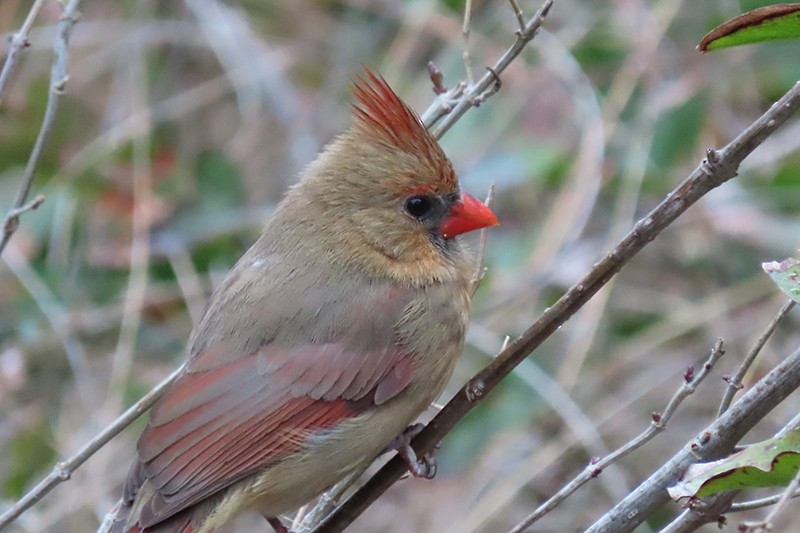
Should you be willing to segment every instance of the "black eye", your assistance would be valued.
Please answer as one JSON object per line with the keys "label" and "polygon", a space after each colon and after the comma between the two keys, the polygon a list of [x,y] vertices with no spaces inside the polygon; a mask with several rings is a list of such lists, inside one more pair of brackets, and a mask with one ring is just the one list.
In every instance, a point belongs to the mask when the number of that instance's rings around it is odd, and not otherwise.
{"label": "black eye", "polygon": [[420,219],[424,218],[425,216],[429,214],[433,207],[433,202],[429,197],[423,196],[414,196],[409,198],[405,201],[404,208],[409,214],[415,218]]}

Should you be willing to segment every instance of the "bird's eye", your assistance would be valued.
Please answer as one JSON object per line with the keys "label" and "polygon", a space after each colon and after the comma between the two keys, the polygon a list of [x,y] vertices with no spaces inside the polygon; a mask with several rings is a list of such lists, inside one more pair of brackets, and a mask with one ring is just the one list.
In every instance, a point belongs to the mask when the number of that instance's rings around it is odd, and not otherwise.
{"label": "bird's eye", "polygon": [[406,199],[404,206],[405,210],[414,218],[421,219],[428,215],[432,209],[433,203],[431,199],[425,196],[414,196]]}

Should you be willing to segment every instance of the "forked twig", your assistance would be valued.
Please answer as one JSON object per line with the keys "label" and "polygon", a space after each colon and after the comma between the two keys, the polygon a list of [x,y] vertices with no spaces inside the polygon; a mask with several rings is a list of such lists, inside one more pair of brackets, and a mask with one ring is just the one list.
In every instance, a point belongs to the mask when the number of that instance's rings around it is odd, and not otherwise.
{"label": "forked twig", "polygon": [[602,473],[604,469],[641,447],[663,431],[681,403],[693,393],[697,387],[707,376],[717,362],[725,353],[722,339],[720,337],[713,347],[709,356],[701,368],[699,372],[695,372],[693,367],[689,367],[684,375],[684,382],[675,393],[662,413],[653,413],[651,423],[646,430],[624,445],[603,458],[592,461],[582,472],[512,529],[510,533],[521,533],[553,509],[579,488]]}

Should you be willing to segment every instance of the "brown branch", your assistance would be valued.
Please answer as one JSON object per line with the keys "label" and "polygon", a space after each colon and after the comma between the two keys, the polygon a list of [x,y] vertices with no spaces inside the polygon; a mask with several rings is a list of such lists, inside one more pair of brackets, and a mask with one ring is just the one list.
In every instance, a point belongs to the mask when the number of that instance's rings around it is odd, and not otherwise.
{"label": "brown branch", "polygon": [[[588,274],[572,287],[527,330],[504,350],[486,367],[465,384],[439,413],[411,443],[418,455],[431,452],[436,444],[487,394],[526,357],[560,327],[595,294],[632,258],[693,204],[710,191],[734,177],[742,160],[788,119],[800,106],[800,84],[799,82],[767,111],[720,151],[708,150],[707,158],[649,214],[639,221],[624,239],[591,269]],[[395,457],[316,529],[315,533],[329,533],[341,531],[351,523],[373,502],[406,472],[405,462]],[[640,523],[647,514],[643,512],[630,517],[623,517],[616,511],[608,515],[632,523]],[[661,490],[644,509],[653,508],[663,503],[666,492]],[[751,397],[747,394],[736,405]],[[632,497],[640,497],[637,490]]]}
{"label": "brown branch", "polygon": [[[6,215],[3,225],[3,234],[0,240],[0,256],[19,225],[20,208],[25,205],[32,185],[36,168],[45,145],[52,130],[61,96],[64,91],[68,79],[67,68],[69,57],[68,45],[72,30],[78,19],[77,8],[80,0],[70,0],[66,6],[57,26],[57,36],[53,47],[55,58],[51,69],[50,86],[44,117],[41,126],[24,171],[22,180],[12,207]],[[9,69],[13,66],[13,62],[9,67],[10,56],[6,63]]]}
{"label": "brown branch", "polygon": [[582,472],[513,528],[510,533],[521,533],[557,506],[582,486],[600,475],[603,470],[644,445],[666,429],[668,423],[680,405],[687,398],[694,393],[697,387],[708,375],[716,363],[724,354],[723,340],[719,338],[713,347],[709,356],[698,373],[691,366],[684,375],[684,381],[670,400],[662,413],[653,413],[651,425],[639,435],[602,459],[592,461]]}

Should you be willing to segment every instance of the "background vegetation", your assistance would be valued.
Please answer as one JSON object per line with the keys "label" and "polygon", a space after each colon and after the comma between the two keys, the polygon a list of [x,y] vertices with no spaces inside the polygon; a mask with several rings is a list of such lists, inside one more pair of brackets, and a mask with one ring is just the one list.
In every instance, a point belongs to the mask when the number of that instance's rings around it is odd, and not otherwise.
{"label": "background vegetation", "polygon": [[[37,211],[26,213],[0,264],[0,508],[5,508],[63,457],[76,450],[181,362],[183,345],[211,290],[251,243],[281,195],[322,146],[349,123],[349,83],[364,65],[381,72],[405,100],[421,113],[434,97],[425,64],[433,59],[449,87],[463,77],[462,0],[241,1],[228,3],[221,13],[210,0],[119,2],[82,2],[82,16],[73,33],[67,91],[33,187],[47,199]],[[588,463],[639,434],[682,382],[686,366],[703,362],[717,337],[724,337],[727,353],[705,384],[686,402],[665,433],[600,476],[536,526],[538,531],[576,531],[587,527],[715,417],[725,382],[785,300],[761,270],[761,262],[794,255],[800,224],[800,122],[790,122],[744,162],[740,177],[708,195],[654,242],[443,441],[436,481],[401,481],[352,526],[352,531],[423,532],[505,532]],[[518,336],[704,157],[705,149],[725,144],[800,78],[797,41],[700,54],[693,49],[703,34],[721,21],[768,1],[557,0],[542,32],[504,76],[501,93],[464,117],[441,141],[468,190],[481,197],[496,182],[494,207],[503,225],[491,231],[485,262],[489,272],[477,293],[467,347],[446,398],[500,349],[505,335]],[[44,113],[58,3],[46,2],[0,113],[0,211],[10,206]],[[140,423],[111,443],[11,528],[15,531],[90,531],[118,498]],[[474,0],[469,45],[477,74],[512,43],[516,22],[506,1]],[[775,333],[745,383],[752,383],[798,345],[796,310]],[[795,394],[747,437],[751,441],[770,437],[797,412]],[[30,6],[27,1],[0,2],[0,35],[18,30]],[[677,503],[647,525],[655,531],[681,509]],[[782,517],[784,528],[800,519],[796,507]],[[732,529],[755,513],[729,517]],[[520,7],[531,13],[540,5],[525,0]]]}

